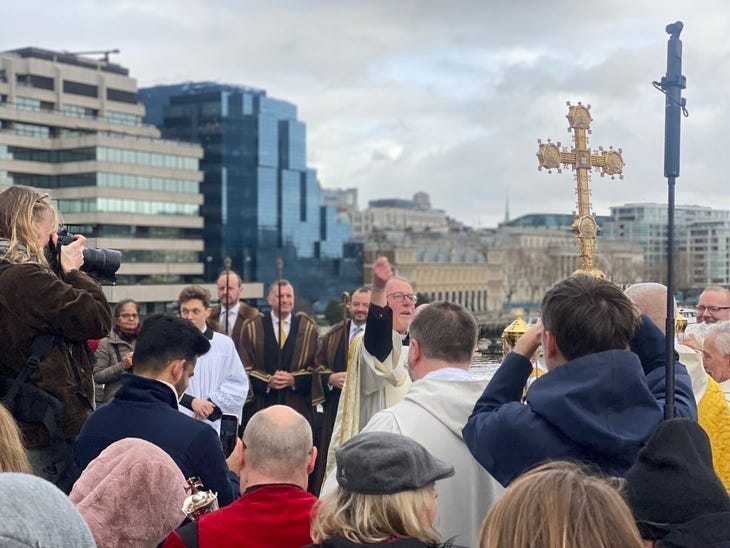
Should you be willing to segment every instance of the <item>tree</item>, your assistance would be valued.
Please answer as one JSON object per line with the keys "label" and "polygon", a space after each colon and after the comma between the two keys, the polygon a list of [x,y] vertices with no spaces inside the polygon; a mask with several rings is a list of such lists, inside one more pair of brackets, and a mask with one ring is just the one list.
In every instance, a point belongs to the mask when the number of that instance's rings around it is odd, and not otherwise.
{"label": "tree", "polygon": [[334,325],[343,319],[342,309],[339,301],[335,299],[331,299],[328,303],[325,309],[324,314],[325,318],[330,325]]}

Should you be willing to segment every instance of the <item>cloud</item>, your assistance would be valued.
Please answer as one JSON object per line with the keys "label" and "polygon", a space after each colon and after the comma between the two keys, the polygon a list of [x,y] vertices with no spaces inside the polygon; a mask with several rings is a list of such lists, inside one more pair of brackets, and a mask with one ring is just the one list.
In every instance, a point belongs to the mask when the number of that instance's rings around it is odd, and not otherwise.
{"label": "cloud", "polygon": [[493,226],[503,217],[508,190],[512,216],[535,211],[570,212],[575,207],[571,173],[549,175],[537,172],[536,140],[551,137],[569,147],[565,101],[591,103],[594,120],[590,146],[622,146],[627,166],[623,182],[592,178],[593,207],[601,214],[625,202],[666,200],[666,181],[663,176],[664,98],[649,84],[665,73],[667,35],[663,27],[678,18],[683,20],[684,62],[690,118],[682,118],[682,172],[677,184],[677,202],[727,207],[723,160],[730,106],[726,95],[730,78],[730,6],[718,0],[703,2],[701,9],[678,0],[549,3],[527,0],[519,2],[376,0],[366,2],[323,0],[219,1],[179,0],[82,0],[66,2],[30,0],[4,5],[3,50],[29,45],[75,51],[119,47],[123,52],[114,59],[129,68],[142,86],[190,80],[213,80],[265,88],[270,96],[294,102],[307,126],[309,163],[316,167],[325,187],[360,187],[361,207],[376,197],[408,197],[422,189],[430,194],[433,205],[466,222]]}

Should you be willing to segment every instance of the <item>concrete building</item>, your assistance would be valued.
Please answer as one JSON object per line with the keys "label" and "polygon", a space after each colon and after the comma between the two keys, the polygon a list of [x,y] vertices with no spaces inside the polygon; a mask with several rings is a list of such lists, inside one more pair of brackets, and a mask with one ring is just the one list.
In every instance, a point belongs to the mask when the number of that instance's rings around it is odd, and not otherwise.
{"label": "concrete building", "polygon": [[[141,123],[146,109],[137,99],[137,82],[123,66],[74,54],[32,48],[24,48],[0,53],[0,185],[23,184],[49,190],[71,231],[85,234],[89,240],[88,246],[118,249],[123,252],[123,263],[118,273],[118,285],[129,285],[159,283],[182,284],[204,277],[204,266],[198,257],[203,248],[203,219],[199,210],[204,200],[198,188],[203,176],[197,167],[203,151],[200,146],[161,139],[158,128]],[[158,309],[161,303],[152,291],[150,310]]]}
{"label": "concrete building", "polygon": [[[675,206],[675,270],[678,289],[700,288],[710,284],[730,284],[730,272],[727,265],[730,245],[727,239],[726,228],[730,222],[730,211],[701,206],[680,206]],[[644,279],[666,284],[667,252],[668,235],[667,231],[668,215],[666,204],[653,203],[636,203],[612,207],[610,220],[603,225],[604,233],[607,237],[640,244],[645,252],[645,266]]]}
{"label": "concrete building", "polygon": [[327,303],[330,298],[338,298],[343,290],[362,284],[362,255],[358,247],[346,245],[352,235],[349,223],[342,223],[336,208],[323,204],[323,193],[314,170],[306,165],[306,125],[298,119],[296,104],[268,97],[264,90],[249,87],[209,82],[190,82],[142,89],[139,95],[147,107],[146,121],[158,125],[165,137],[198,143],[204,148],[204,156],[200,165],[205,174],[201,189],[205,199],[203,208],[205,256],[217,273],[226,257],[232,258],[232,266],[248,280],[267,283],[275,280],[277,258],[283,258],[283,276],[294,284],[299,302],[308,310],[306,301]]}
{"label": "concrete building", "polygon": [[375,232],[408,230],[412,232],[445,232],[449,230],[449,219],[444,211],[431,208],[430,200],[427,193],[422,192],[415,194],[413,200],[397,199],[389,199],[371,200],[367,209],[357,212],[354,217],[353,226],[353,238],[358,241],[365,241]]}

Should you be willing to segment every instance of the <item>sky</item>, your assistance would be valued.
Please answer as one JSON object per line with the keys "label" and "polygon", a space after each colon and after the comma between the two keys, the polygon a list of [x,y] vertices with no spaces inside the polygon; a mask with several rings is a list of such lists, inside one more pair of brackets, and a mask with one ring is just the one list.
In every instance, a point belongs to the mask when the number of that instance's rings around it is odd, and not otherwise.
{"label": "sky", "polygon": [[29,46],[70,51],[121,49],[111,60],[128,67],[140,86],[208,80],[266,89],[268,96],[296,103],[300,119],[307,124],[307,157],[324,188],[358,188],[360,208],[377,198],[409,198],[421,190],[430,194],[432,206],[471,226],[493,227],[505,218],[507,198],[510,218],[535,212],[570,213],[575,209],[575,186],[570,170],[550,174],[537,171],[537,140],[550,138],[570,147],[566,102],[590,104],[593,120],[589,146],[623,148],[624,180],[592,176],[592,206],[598,215],[609,214],[609,207],[632,202],[667,202],[667,182],[663,173],[664,97],[650,85],[666,74],[667,24],[681,19],[688,118],[682,118],[681,172],[676,184],[676,203],[729,208],[725,143],[730,126],[730,5],[725,0],[688,2],[684,0],[544,1],[329,0],[174,0],[28,0],[3,3],[0,50]]}

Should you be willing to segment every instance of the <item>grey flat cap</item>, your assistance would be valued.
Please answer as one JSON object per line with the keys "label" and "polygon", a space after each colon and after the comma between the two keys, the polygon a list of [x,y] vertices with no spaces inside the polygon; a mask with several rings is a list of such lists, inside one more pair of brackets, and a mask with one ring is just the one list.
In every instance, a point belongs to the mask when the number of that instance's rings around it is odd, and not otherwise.
{"label": "grey flat cap", "polygon": [[364,432],[353,437],[336,450],[337,480],[340,486],[348,491],[365,494],[391,494],[403,491],[419,489],[437,480],[453,476],[455,472],[452,466],[434,457],[421,445],[412,439],[399,434],[384,432]]}

